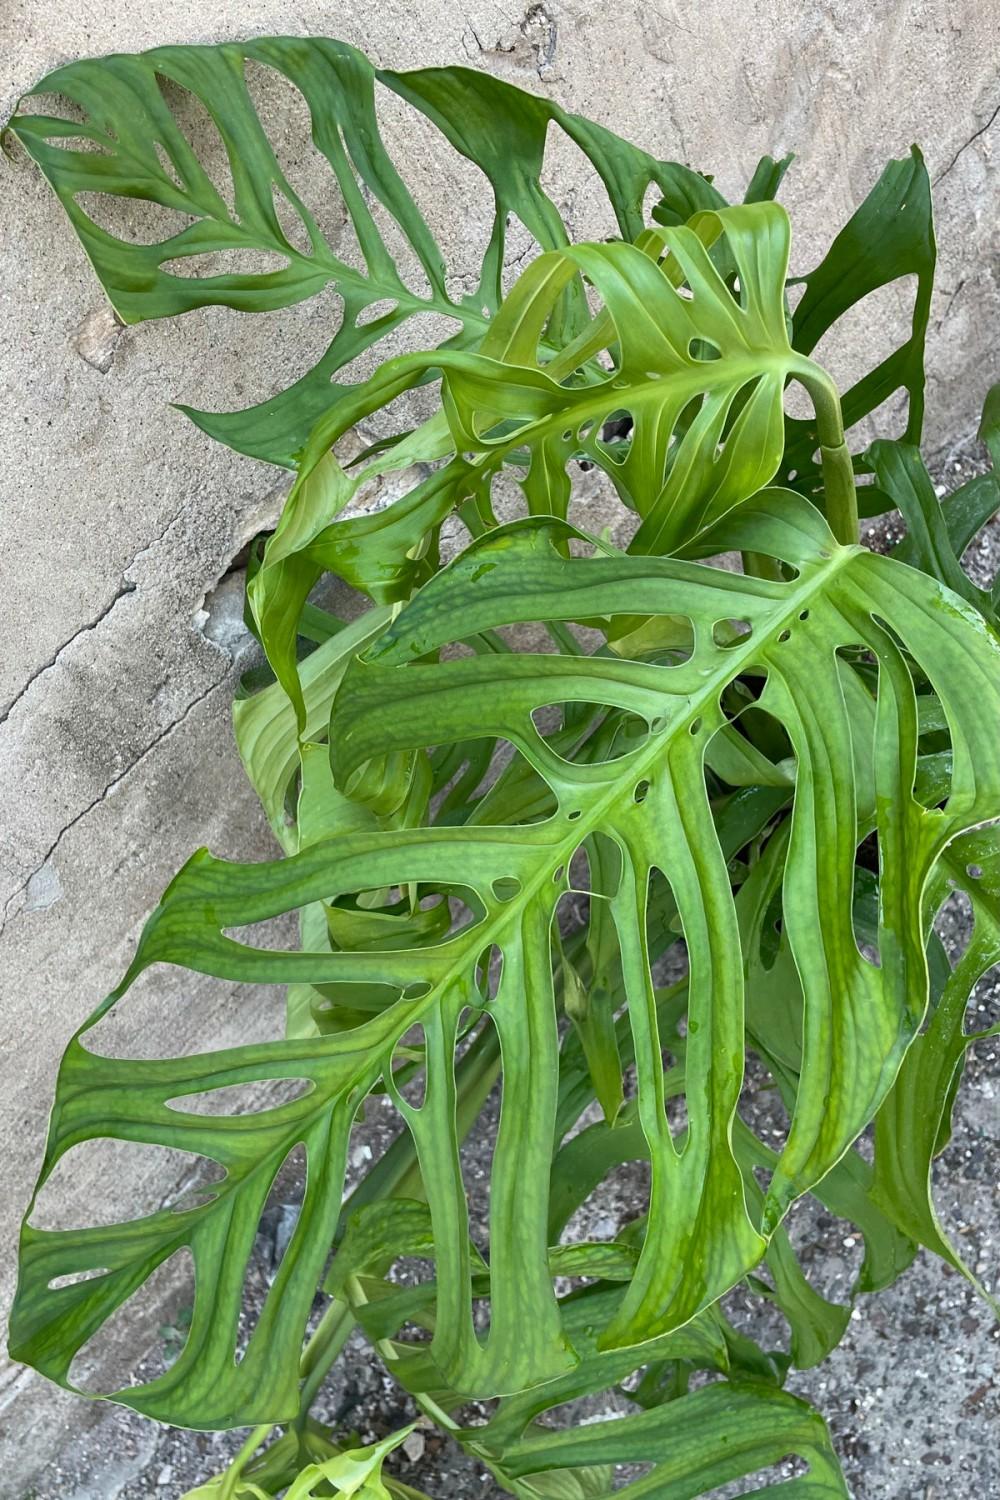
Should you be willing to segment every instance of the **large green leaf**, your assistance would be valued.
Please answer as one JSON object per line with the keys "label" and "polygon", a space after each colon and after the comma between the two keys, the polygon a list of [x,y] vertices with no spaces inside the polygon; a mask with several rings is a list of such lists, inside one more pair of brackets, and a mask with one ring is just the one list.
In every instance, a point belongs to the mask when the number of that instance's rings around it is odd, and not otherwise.
{"label": "large green leaf", "polygon": [[[842,1500],[849,1495],[822,1418],[803,1401],[764,1384],[717,1382],[654,1411],[557,1430],[536,1428],[519,1443],[506,1448],[499,1471],[512,1479],[598,1462],[651,1464],[650,1472],[613,1492],[647,1500],[694,1500],[731,1480],[745,1478],[795,1455],[808,1461],[808,1473],[760,1489],[788,1500]],[[598,1491],[599,1500],[611,1500],[611,1487]],[[526,1488],[514,1492],[526,1496],[539,1492]]]}
{"label": "large green leaf", "polygon": [[[185,1149],[222,1170],[194,1208],[62,1231],[26,1222],[10,1349],[65,1385],[78,1352],[175,1251],[190,1249],[196,1275],[191,1335],[173,1367],[115,1397],[156,1417],[204,1427],[296,1419],[291,1431],[257,1457],[265,1426],[205,1494],[416,1494],[380,1474],[387,1443],[352,1453],[304,1416],[326,1368],[314,1338],[299,1358],[317,1287],[330,1295],[331,1360],[356,1320],[419,1404],[523,1500],[602,1500],[619,1462],[653,1466],[627,1493],[685,1500],[797,1454],[810,1470],[766,1493],[846,1495],[822,1421],[779,1388],[790,1365],[816,1364],[841,1338],[850,1309],[824,1300],[802,1274],[782,1217],[805,1190],[862,1230],[866,1255],[851,1295],[890,1284],[923,1243],[969,1274],[936,1217],[930,1183],[969,1042],[963,1020],[970,988],[997,959],[996,831],[976,826],[1000,813],[996,597],[972,586],[959,565],[966,542],[996,508],[996,477],[985,475],[939,506],[917,450],[934,245],[927,177],[918,153],[889,167],[787,311],[788,221],[771,200],[789,161],[763,160],[740,207],[730,210],[707,178],[654,158],[558,107],[467,69],[391,74],[334,41],[280,38],[70,64],[36,86],[68,97],[83,120],[20,114],[12,127],[57,191],[118,312],[128,322],[217,303],[241,310],[285,308],[332,286],[344,319],[315,370],[250,412],[190,415],[230,445],[299,470],[278,530],[253,568],[248,610],[278,681],[237,705],[237,741],[286,860],[243,867],[195,855],[164,895],[124,981],[69,1045],[39,1186],[73,1147],[101,1137]],[[157,961],[289,989],[285,1040],[153,1062],[100,1056],[91,1029]],[[910,336],[844,398],[848,427],[901,387],[910,399],[903,443],[879,442],[854,464],[875,469],[866,509],[898,503],[911,532],[890,562],[851,548],[857,506],[837,394],[810,354],[840,316],[871,291],[909,274],[918,280]],[[495,215],[474,291],[453,294],[440,247],[380,138],[375,102],[385,88],[414,107],[487,176]],[[302,94],[359,255],[331,243],[274,152],[247,84],[261,64]],[[603,180],[622,240],[574,247],[541,183],[547,136],[556,125],[583,150]],[[239,1317],[258,1220],[283,1161],[299,1145],[309,1160],[302,1215],[245,1351]],[[623,1162],[650,1162],[649,1208],[608,1242],[556,1243],[591,1191]],[[571,459],[601,466],[639,522],[627,557],[568,526]],[[345,472],[333,448],[350,427],[414,386],[441,379],[441,409],[413,433],[394,434]],[[459,1147],[499,1075],[503,1099],[489,1182],[489,1247],[473,1243]],[[407,1127],[342,1209],[343,1168],[351,1127],[369,1091],[389,1094]],[[337,382],[346,364],[426,312],[448,315],[455,334],[436,350],[387,362],[361,387]],[[791,1122],[784,1145],[765,1144],[737,1113],[746,1043],[770,1074]],[[91,195],[145,199],[180,215],[177,233],[144,245],[103,230]],[[782,1310],[790,1348],[766,1352],[727,1322],[717,1300],[740,1280]],[[544,1413],[627,1380],[643,1415],[562,1432],[538,1424]],[[192,1095],[297,1079],[300,1097],[246,1114],[191,1114]],[[955,884],[970,896],[976,930],[951,973],[927,921]],[[326,568],[380,602],[347,627],[305,602]],[[544,251],[501,302],[505,231],[514,215]],[[503,465],[518,471],[531,520],[496,531],[492,486]],[[250,946],[239,929],[292,912],[299,916],[298,950]],[[440,574],[440,527],[455,511],[478,543]],[[359,506],[371,482],[407,470],[417,479],[385,512]],[[179,89],[206,106],[219,140],[188,140]],[[399,1255],[431,1257],[435,1279],[411,1287],[388,1278]],[[486,1426],[454,1431],[466,1395],[502,1398]],[[689,977],[662,988],[656,961],[684,940]],[[817,419],[784,419],[787,380],[807,385]],[[747,577],[679,560],[741,549]],[[275,255],[280,269],[226,272],[227,253]],[[556,652],[521,651],[524,624],[545,630]],[[997,458],[998,402],[991,392],[982,429]],[[851,1144],[875,1117],[875,1167]],[[790,493],[762,489],[786,476],[827,518]],[[646,229],[642,204],[653,184],[663,195]],[[725,1377],[689,1395],[692,1372]],[[585,902],[567,932],[562,898]]]}
{"label": "large green leaf", "polygon": [[[796,575],[789,581],[747,577],[669,558],[564,555],[565,522],[531,519],[483,540],[426,586],[344,678],[334,713],[333,765],[342,787],[386,758],[483,736],[507,739],[519,756],[460,825],[340,834],[279,862],[239,867],[199,853],[177,877],[148,924],[134,963],[95,1021],[152,962],[174,962],[234,980],[322,985],[381,986],[382,1007],[346,1031],[155,1062],[99,1057],[77,1036],[63,1061],[42,1181],[71,1146],[100,1134],[181,1147],[215,1160],[227,1173],[202,1206],[105,1227],[56,1231],[25,1225],[21,1283],[12,1323],[12,1351],[65,1384],[73,1356],[114,1309],[174,1250],[189,1245],[196,1264],[195,1308],[188,1345],[167,1373],[116,1398],[158,1417],[205,1426],[284,1418],[296,1411],[299,1340],[338,1218],[345,1143],[360,1099],[382,1078],[414,1136],[439,1259],[434,1362],[454,1390],[498,1394],[557,1378],[579,1362],[552,1289],[548,1255],[548,1168],[556,1142],[558,1056],[551,925],[576,849],[597,838],[618,848],[619,881],[607,895],[617,936],[637,1069],[639,1117],[653,1166],[648,1231],[632,1277],[598,1344],[608,1349],[644,1343],[685,1323],[757,1263],[791,1199],[824,1177],[878,1108],[923,1017],[927,986],[922,921],[924,891],[941,851],[962,831],[1000,812],[1000,752],[991,728],[1000,709],[1000,649],[979,614],[939,585],[892,560],[837,545],[816,510],[788,492],[770,494],[734,513],[728,543],[780,558]],[[759,1219],[749,1217],[730,1130],[743,1070],[743,962],[738,918],[704,780],[705,749],[726,724],[719,697],[745,673],[767,676],[760,704],[784,725],[798,763],[784,874],[784,925],[805,996],[801,1072],[791,1125]],[[455,1051],[467,1011],[500,1036],[504,1099],[491,1173],[490,1329],[481,1340],[472,1323],[473,1265],[455,1125]],[[443,937],[440,926],[350,951],[282,952],[236,942],[229,929],[361,892],[402,890],[464,896],[472,919]],[[688,618],[695,633],[690,660],[510,653],[433,661],[444,643],[529,619],[605,621],[631,612]],[[874,816],[884,869],[877,930],[881,967],[861,956],[852,925],[854,854],[859,828],[851,729],[836,651],[860,647],[873,654]],[[666,875],[690,954],[686,1063],[687,1138],[680,1150],[668,1122],[646,927],[651,871]],[[311,1162],[300,1221],[242,1361],[232,1362],[241,1288],[260,1210],[284,1156],[301,1141]],[[897,640],[935,687],[951,734],[952,776],[944,807],[927,809],[913,797],[918,731],[912,680]],[[179,1111],[170,1101],[236,1082],[295,1077],[311,1085],[302,1098],[253,1115],[211,1117]],[[552,704],[601,704],[597,726],[539,732],[531,711]],[[603,728],[608,708],[646,726],[618,748]],[[415,1056],[426,1071],[422,1104],[401,1091]],[[484,956],[493,947],[503,956],[498,989],[488,999]],[[751,632],[718,644],[715,626],[743,619]]]}
{"label": "large green leaf", "polygon": [[[346,577],[381,598],[402,598],[415,581],[413,558],[422,538],[463,501],[474,501],[482,523],[493,525],[490,483],[505,461],[518,457],[527,465],[522,487],[531,512],[565,516],[570,496],[569,460],[577,456],[603,468],[641,523],[630,550],[652,554],[687,546],[773,477],[781,458],[784,426],[783,391],[789,377],[804,382],[816,403],[831,518],[845,540],[852,534],[853,483],[842,489],[845,455],[835,393],[823,370],[790,348],[783,309],[790,231],[784,210],[772,202],[703,211],[684,226],[644,232],[635,243],[583,244],[543,255],[524,272],[476,353],[441,349],[391,360],[350,400],[344,400],[312,433],[279,526],[249,590],[254,615],[273,670],[302,714],[295,650],[296,620],[309,591],[325,568]],[[451,438],[434,422],[392,452],[397,466],[403,453],[447,460],[381,518],[339,519],[365,478],[386,462],[384,456],[352,480],[337,463],[331,449],[349,427],[434,371],[443,376],[442,397]],[[565,291],[581,272],[603,305],[576,337],[554,354],[546,341]],[[632,428],[626,444],[609,444],[603,436],[608,417],[626,411]],[[735,292],[711,257],[723,245],[740,284]],[[359,550],[361,527],[370,545]]]}
{"label": "large green leaf", "polygon": [[[913,146],[908,157],[890,161],[869,194],[835,238],[823,260],[800,281],[805,287],[793,313],[791,342],[796,350],[809,356],[848,310],[881,288],[901,279],[915,279],[909,335],[844,394],[844,426],[850,428],[870,415],[899,390],[906,391],[907,407],[904,441],[919,444],[924,412],[924,348],[930,312],[936,257],[930,181],[921,152]],[[818,487],[820,475],[815,456],[817,433],[814,422],[790,419],[782,474],[810,493]]]}
{"label": "large green leaf", "polygon": [[995,826],[969,833],[952,844],[942,860],[929,896],[928,909],[934,912],[953,890],[963,891],[971,905],[973,929],[963,952],[958,956],[939,991],[925,1029],[914,1041],[892,1090],[876,1118],[874,1190],[876,1201],[903,1231],[950,1263],[971,1281],[1000,1315],[1000,1310],[963,1261],[938,1218],[933,1199],[933,1161],[950,1140],[952,1109],[967,1050],[976,1042],[997,1034],[999,1025],[966,1029],[969,998],[979,980],[1000,962],[1000,837]]}
{"label": "large green leaf", "polygon": [[[451,1430],[466,1450],[486,1462],[498,1479],[522,1500],[600,1500],[613,1490],[613,1464],[629,1459],[649,1463],[651,1441],[671,1460],[634,1491],[683,1495],[701,1495],[724,1477],[749,1474],[773,1463],[782,1442],[781,1459],[795,1453],[811,1459],[810,1484],[839,1480],[839,1470],[820,1418],[794,1398],[779,1396],[774,1367],[751,1340],[735,1331],[716,1307],[684,1327],[634,1349],[601,1351],[596,1337],[619,1302],[636,1253],[630,1244],[568,1244],[549,1251],[552,1273],[597,1279],[559,1299],[564,1327],[580,1357],[576,1368],[559,1378],[502,1400],[486,1425]],[[436,1415],[460,1413],[461,1397],[442,1387],[426,1346],[396,1339],[402,1322],[433,1330],[437,1314],[435,1282],[403,1287],[362,1273],[375,1264],[384,1272],[399,1255],[436,1255],[427,1206],[388,1200],[354,1216],[334,1264],[336,1285],[347,1284],[353,1310],[399,1380],[421,1400],[431,1391]],[[546,1411],[568,1412],[567,1403],[609,1389],[638,1371],[645,1377],[631,1392],[634,1400],[662,1415],[642,1422],[607,1420],[598,1423],[587,1454],[571,1456],[572,1468],[555,1466],[545,1454],[530,1462],[526,1457],[554,1437],[556,1453],[569,1436],[537,1423]],[[672,1372],[697,1370],[726,1375],[734,1384],[716,1386],[714,1397],[663,1407],[685,1396],[685,1382],[673,1389]],[[478,1297],[490,1296],[490,1275],[484,1264],[473,1280]],[[756,1426],[752,1439],[733,1444],[734,1434],[743,1416]],[[678,1433],[691,1417],[698,1435],[678,1444]]]}
{"label": "large green leaf", "polygon": [[[65,209],[119,316],[129,323],[219,304],[250,312],[287,307],[332,286],[343,300],[343,320],[318,364],[288,389],[244,412],[210,413],[184,408],[207,432],[244,452],[290,466],[316,420],[351,386],[336,381],[339,370],[419,313],[441,313],[455,321],[454,337],[461,346],[479,342],[500,302],[507,221],[515,215],[544,250],[566,244],[566,228],[541,183],[548,128],[558,126],[587,154],[602,180],[622,236],[631,240],[643,227],[643,197],[653,184],[685,215],[723,202],[702,177],[679,164],[658,161],[602,127],[489,75],[457,67],[400,73],[376,68],[352,46],[324,38],[277,37],[213,46],[175,46],[72,63],[43,78],[28,95],[59,93],[83,111],[83,121],[20,112],[10,127],[43,170]],[[453,296],[442,250],[383,142],[376,110],[376,86],[383,86],[431,120],[452,146],[484,172],[493,196],[492,230],[474,290]],[[247,88],[247,63],[271,68],[293,84],[308,104],[313,142],[330,165],[331,185],[358,242],[356,260],[329,241],[277,156]],[[103,229],[79,195],[95,193],[149,201],[177,214],[177,231],[144,245]],[[207,141],[189,141],[170,102],[169,84],[187,90],[208,110],[228,162],[214,180],[201,160]],[[179,275],[171,263],[214,253],[269,252],[279,269]],[[419,271],[407,281],[378,219],[387,214]],[[563,302],[568,332],[585,312],[578,285]]]}

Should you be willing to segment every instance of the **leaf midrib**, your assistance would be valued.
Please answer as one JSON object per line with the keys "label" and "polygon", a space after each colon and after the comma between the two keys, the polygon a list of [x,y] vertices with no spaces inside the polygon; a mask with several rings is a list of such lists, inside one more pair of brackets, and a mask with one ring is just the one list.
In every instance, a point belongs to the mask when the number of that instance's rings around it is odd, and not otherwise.
{"label": "leaf midrib", "polygon": [[[396,1036],[382,1047],[369,1087],[386,1067],[399,1036],[428,1013],[452,984],[468,971],[469,965],[483,949],[493,943],[502,949],[504,936],[513,925],[520,924],[524,912],[540,891],[554,886],[553,875],[560,865],[567,867],[570,858],[585,837],[602,830],[633,785],[656,766],[667,744],[710,704],[725,684],[755,662],[761,651],[761,638],[751,636],[743,648],[729,648],[712,677],[687,696],[687,706],[666,730],[655,736],[649,745],[622,762],[622,773],[594,795],[592,806],[571,823],[564,840],[538,845],[540,852],[538,875],[524,883],[519,893],[487,919],[468,928],[453,963],[441,973],[428,995],[409,1003]],[[211,1184],[216,1195],[199,1209],[192,1210],[187,1227],[197,1231],[194,1215],[210,1217],[220,1204],[263,1171],[283,1161],[294,1144],[290,1136],[296,1133],[300,1141],[337,1101],[364,1082],[365,1075],[375,1067],[376,1059],[367,1058],[336,1095],[325,1095],[315,1110],[296,1118],[295,1128],[273,1152],[265,1153],[246,1173]],[[840,547],[798,588],[792,585],[767,632],[769,636],[798,614],[804,602],[826,588],[833,577],[854,558],[859,548]],[[189,1234],[176,1243],[189,1244],[193,1234]],[[580,787],[581,800],[591,789]]]}
{"label": "leaf midrib", "polygon": [[[623,796],[662,756],[665,744],[701,712],[726,683],[752,664],[761,651],[761,640],[751,637],[742,649],[727,648],[725,659],[711,678],[689,695],[687,709],[644,748],[622,762],[623,771],[596,799],[588,813],[581,807],[581,815],[571,823],[565,840],[536,845],[542,852],[537,877],[524,883],[517,894],[495,911],[493,921],[488,918],[469,927],[453,964],[445,969],[428,995],[411,1002],[401,1034],[431,1009],[441,995],[467,969],[469,961],[491,943],[503,946],[501,939],[510,927],[521,922],[523,913],[538,892],[554,885],[553,874],[561,865],[567,868],[569,859],[586,836],[601,831],[607,817],[620,803]],[[808,583],[796,588],[789,583],[790,592],[767,633],[779,632],[788,618],[796,618],[804,602],[820,591],[862,549],[839,547],[811,576]],[[581,788],[581,800],[590,789]],[[363,1077],[364,1070],[359,1068],[356,1079]]]}

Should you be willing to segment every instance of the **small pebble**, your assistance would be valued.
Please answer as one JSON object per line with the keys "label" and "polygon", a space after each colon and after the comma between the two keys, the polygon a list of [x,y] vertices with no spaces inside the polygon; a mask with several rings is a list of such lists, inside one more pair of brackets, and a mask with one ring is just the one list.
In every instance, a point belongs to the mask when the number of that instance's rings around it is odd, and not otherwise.
{"label": "small pebble", "polygon": [[408,1460],[412,1463],[418,1462],[423,1456],[425,1448],[425,1439],[422,1433],[414,1430],[403,1442],[402,1449]]}

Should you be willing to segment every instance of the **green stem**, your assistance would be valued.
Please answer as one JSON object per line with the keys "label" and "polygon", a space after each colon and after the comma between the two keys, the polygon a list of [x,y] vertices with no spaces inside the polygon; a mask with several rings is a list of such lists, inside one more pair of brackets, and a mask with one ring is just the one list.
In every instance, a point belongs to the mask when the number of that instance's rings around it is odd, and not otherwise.
{"label": "green stem", "polygon": [[803,357],[796,365],[795,373],[807,390],[815,408],[823,474],[827,518],[837,540],[844,545],[857,545],[859,541],[859,523],[856,488],[851,457],[845,442],[841,404],[835,384],[823,368],[811,360]]}
{"label": "green stem", "polygon": [[219,1500],[232,1500],[236,1485],[242,1476],[243,1469],[253,1456],[257,1449],[268,1437],[273,1430],[273,1424],[263,1424],[254,1428],[223,1476],[219,1491]]}
{"label": "green stem", "polygon": [[315,1331],[304,1348],[300,1363],[300,1374],[303,1379],[299,1413],[292,1425],[300,1432],[305,1426],[312,1403],[327,1372],[341,1352],[354,1325],[354,1317],[348,1304],[336,1297],[326,1309]]}

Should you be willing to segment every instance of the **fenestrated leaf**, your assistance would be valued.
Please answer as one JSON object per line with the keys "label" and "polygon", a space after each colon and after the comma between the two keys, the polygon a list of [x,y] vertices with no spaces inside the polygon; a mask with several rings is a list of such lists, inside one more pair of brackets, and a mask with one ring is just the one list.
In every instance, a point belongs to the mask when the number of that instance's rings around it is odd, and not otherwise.
{"label": "fenestrated leaf", "polygon": [[[565,516],[571,491],[567,463],[576,456],[603,468],[641,523],[629,550],[653,554],[688,545],[771,479],[780,461],[784,430],[783,391],[789,377],[803,382],[818,403],[825,464],[846,459],[832,388],[824,371],[790,347],[783,308],[790,229],[785,211],[771,202],[701,212],[686,226],[644,232],[635,243],[582,244],[541,256],[525,270],[475,354],[445,349],[390,360],[349,400],[344,400],[311,433],[284,515],[249,589],[253,611],[271,666],[300,711],[293,628],[308,591],[326,568],[386,599],[402,598],[414,581],[418,543],[464,501],[474,501],[483,519],[494,525],[489,484],[506,460],[527,454],[523,491],[532,513]],[[373,523],[338,519],[362,480],[345,475],[330,450],[346,430],[434,371],[440,373],[451,446],[436,425],[411,435],[403,446],[412,457],[449,458],[385,514],[379,546],[366,548],[359,565],[358,528]],[[577,336],[553,353],[550,335],[565,291],[581,273],[604,304]],[[627,411],[632,431],[623,452],[607,444],[602,435],[609,416]],[[723,243],[739,275],[739,291],[734,294],[709,252]],[[829,507],[835,530],[845,528],[831,491]],[[596,358],[604,351],[614,362],[609,371]],[[367,472],[379,472],[384,455]]]}
{"label": "fenestrated leaf", "polygon": [[519,1443],[507,1446],[497,1468],[511,1480],[595,1462],[653,1464],[652,1471],[617,1493],[634,1493],[653,1500],[695,1500],[731,1480],[740,1479],[771,1467],[793,1454],[808,1461],[808,1473],[766,1487],[786,1500],[846,1500],[848,1493],[823,1420],[806,1402],[765,1384],[717,1382],[671,1403],[640,1414],[558,1430],[536,1428]]}
{"label": "fenestrated leaf", "polygon": [[[904,277],[915,277],[916,284],[909,337],[859,381],[843,396],[844,426],[850,429],[900,389],[907,392],[907,418],[903,439],[912,445],[920,442],[924,408],[924,347],[929,318],[936,257],[930,182],[921,153],[914,145],[908,157],[890,161],[869,194],[835,238],[821,264],[801,279],[806,287],[793,313],[791,343],[796,350],[808,356],[845,312],[882,287]],[[814,422],[789,419],[782,474],[807,491],[818,485],[820,475],[814,458],[818,435]]]}
{"label": "fenestrated leaf", "polygon": [[928,897],[928,910],[934,912],[951,890],[963,890],[971,904],[973,929],[967,945],[937,995],[925,1028],[913,1043],[892,1089],[875,1120],[874,1198],[884,1211],[904,1232],[962,1272],[1000,1316],[1000,1309],[966,1264],[938,1218],[933,1199],[933,1161],[950,1140],[952,1108],[967,1049],[976,1042],[997,1034],[1000,1025],[966,1030],[966,1016],[971,992],[985,973],[1000,963],[1000,836],[995,826],[965,834],[948,847]]}
{"label": "fenestrated leaf", "polygon": [[[602,127],[485,73],[453,67],[401,73],[376,68],[352,46],[324,38],[277,37],[213,46],[174,46],[71,63],[44,77],[28,95],[62,93],[85,112],[84,123],[20,112],[9,127],[42,169],[60,199],[119,316],[128,324],[217,304],[251,312],[289,306],[332,286],[343,300],[343,320],[316,366],[282,393],[242,412],[210,413],[183,408],[207,432],[241,451],[290,466],[315,422],[350,386],[336,381],[339,370],[419,313],[441,313],[455,321],[454,341],[463,346],[479,342],[499,304],[508,218],[515,215],[544,250],[566,244],[566,230],[541,181],[548,128],[557,125],[588,155],[602,180],[623,238],[632,239],[641,230],[643,197],[652,182],[673,202],[700,202],[705,179],[675,163],[660,162]],[[376,83],[405,99],[438,127],[453,146],[485,173],[494,200],[492,230],[475,289],[454,297],[449,291],[443,252],[381,139],[376,108]],[[246,86],[246,63],[272,68],[295,86],[310,109],[312,141],[330,165],[330,185],[356,235],[362,262],[354,265],[332,246],[280,163]],[[146,200],[178,214],[178,231],[147,244],[132,243],[101,228],[77,197],[86,192]],[[213,181],[160,90],[160,78],[187,90],[206,107],[225,149],[234,207],[226,203],[230,182]],[[286,263],[277,270],[191,276],[168,269],[174,260],[249,249],[268,252]],[[427,285],[418,291],[403,277],[372,207],[376,204],[397,226]],[[579,286],[569,294],[564,310],[569,334],[585,311]],[[300,236],[286,234],[286,215],[297,221]],[[365,321],[367,310],[383,302],[390,307]]]}
{"label": "fenestrated leaf", "polygon": [[[920,892],[938,852],[981,798],[972,764],[960,750],[947,814],[928,814],[912,797],[916,745],[911,686],[898,651],[872,615],[886,619],[935,679],[952,645],[944,621],[982,641],[983,690],[996,695],[995,645],[949,602],[907,570],[859,552],[832,552],[823,526],[799,552],[808,523],[804,513],[778,521],[780,499],[733,526],[742,539],[757,530],[765,544],[801,569],[796,585],[760,584],[773,609],[774,589],[799,602],[793,618],[774,635],[760,636],[754,584],[714,574],[717,604],[700,582],[700,604],[684,588],[683,564],[668,564],[675,614],[689,612],[701,625],[693,661],[666,669],[639,663],[515,656],[490,665],[505,694],[485,702],[481,664],[474,659],[417,668],[400,677],[391,662],[427,653],[448,637],[442,601],[450,597],[466,629],[527,619],[544,596],[546,614],[571,619],[624,610],[629,579],[632,608],[646,609],[642,569],[608,557],[559,565],[540,528],[514,531],[470,552],[424,591],[378,645],[372,665],[351,670],[339,700],[334,758],[342,773],[376,751],[457,737],[474,714],[482,732],[506,735],[552,786],[561,807],[580,812],[577,843],[589,830],[588,801],[602,803],[602,832],[612,832],[625,851],[625,871],[614,904],[626,970],[633,1029],[645,1032],[641,954],[645,883],[665,851],[692,961],[688,1098],[692,1142],[706,1088],[720,1090],[707,1115],[729,1119],[722,1101],[735,1098],[740,1069],[720,1077],[719,1058],[732,1056],[720,1039],[739,1007],[740,982],[726,980],[726,960],[717,958],[732,897],[699,868],[686,901],[678,896],[686,849],[697,846],[705,858],[694,778],[681,780],[687,755],[701,767],[701,743],[723,722],[715,695],[722,679],[754,662],[770,674],[761,703],[784,722],[800,761],[786,877],[786,925],[807,998],[803,1077],[789,1138],[771,1185],[764,1225],[772,1227],[791,1198],[828,1172],[883,1096],[919,1019],[926,983],[919,917]],[[878,827],[887,867],[907,869],[897,888],[883,888],[882,968],[864,961],[855,944],[851,916],[857,826],[850,731],[831,647],[857,644],[869,647],[882,664],[876,728]],[[658,1067],[643,1075],[643,1045],[658,1056],[653,1033],[638,1048],[640,1112],[652,1149],[655,1237],[633,1285],[636,1303],[671,1303],[664,1281],[677,1273],[687,1217],[734,1199],[710,1186],[714,1170],[725,1178],[732,1153],[706,1120],[699,1166],[691,1145],[678,1160],[657,1113]],[[631,809],[608,810],[611,786],[624,803],[623,763],[567,771],[531,730],[531,708],[575,699],[608,702],[660,724],[670,743],[651,742],[627,761],[633,788],[645,782],[646,760],[667,755],[672,775],[642,786],[642,808],[657,829],[656,849]],[[749,640],[717,654],[705,641],[708,615],[740,616],[753,626]],[[680,696],[697,732],[683,741],[669,710]],[[963,736],[978,733],[953,686],[949,715],[963,713]],[[738,1220],[720,1241],[732,1257],[741,1235]],[[619,594],[596,587],[604,575],[622,580]],[[798,598],[808,573],[814,580],[817,600]],[[712,974],[712,1002],[697,993]],[[818,666],[830,650],[831,681]]]}
{"label": "fenestrated leaf", "polygon": [[[156,1265],[187,1244],[196,1260],[195,1306],[189,1343],[169,1372],[116,1398],[154,1415],[208,1427],[295,1414],[299,1339],[338,1217],[344,1146],[359,1100],[382,1077],[414,1135],[438,1253],[434,1361],[453,1390],[494,1395],[555,1379],[578,1363],[551,1285],[546,1226],[559,1064],[550,928],[574,850],[595,835],[620,848],[621,880],[611,899],[636,1060],[639,1116],[653,1167],[648,1233],[632,1279],[597,1346],[640,1345],[687,1322],[756,1264],[789,1202],[829,1172],[880,1104],[923,1017],[927,989],[921,906],[938,855],[962,831],[1000,812],[1000,649],[977,611],[903,564],[835,543],[819,513],[804,500],[777,492],[735,513],[728,543],[781,558],[796,574],[790,582],[743,576],[678,560],[623,556],[565,557],[563,522],[530,519],[487,538],[429,583],[345,678],[336,701],[332,755],[340,785],[375,758],[483,736],[508,739],[548,793],[554,810],[528,820],[344,833],[276,863],[233,866],[199,853],[176,878],[147,926],[134,964],[100,1016],[152,962],[172,962],[240,981],[386,985],[398,997],[362,1024],[338,1034],[155,1062],[97,1057],[77,1037],[63,1062],[42,1182],[69,1147],[98,1133],[196,1150],[227,1170],[211,1201],[183,1214],[162,1213],[102,1229],[24,1231],[21,1284],[12,1322],[12,1351],[65,1383],[73,1354]],[[744,1035],[742,946],[725,854],[716,835],[704,777],[705,747],[724,722],[719,695],[738,674],[767,674],[761,704],[784,724],[798,765],[784,879],[784,923],[804,994],[802,1066],[792,1123],[758,1224],[748,1216],[730,1126],[741,1083]],[[473,920],[434,944],[348,952],[278,952],[237,943],[227,931],[323,900],[413,884],[427,891],[472,890]],[[503,1050],[503,1105],[490,1178],[490,1332],[480,1341],[472,1322],[473,1264],[457,1145],[454,1054],[465,1009],[487,1012]],[[691,660],[668,665],[604,656],[502,654],[420,662],[446,642],[524,620],[606,620],[628,611],[687,616],[695,633]],[[836,650],[862,646],[879,664],[873,721],[875,814],[883,871],[878,927],[881,968],[861,956],[851,927],[858,818],[851,733]],[[687,1140],[680,1151],[666,1120],[657,1014],[647,955],[647,890],[653,869],[666,875],[690,951],[686,1062]],[[241,1285],[259,1214],[275,1171],[299,1141],[310,1159],[301,1218],[241,1363],[232,1358]],[[897,638],[933,684],[952,734],[952,780],[945,806],[929,810],[913,797],[918,729],[913,687]],[[532,709],[577,701],[642,718],[649,732],[611,761],[557,731],[551,743],[533,725]],[[306,1095],[258,1115],[210,1118],[170,1108],[173,1098],[270,1076],[307,1079]],[[420,1107],[400,1093],[391,1071],[394,1049],[413,1024],[421,1024],[427,1083]],[[496,995],[486,1000],[478,967],[492,945],[504,959]],[[717,645],[713,625],[737,617],[751,627],[734,645]],[[52,1289],[53,1279],[100,1267],[105,1275]],[[502,778],[482,803],[505,806]]]}

